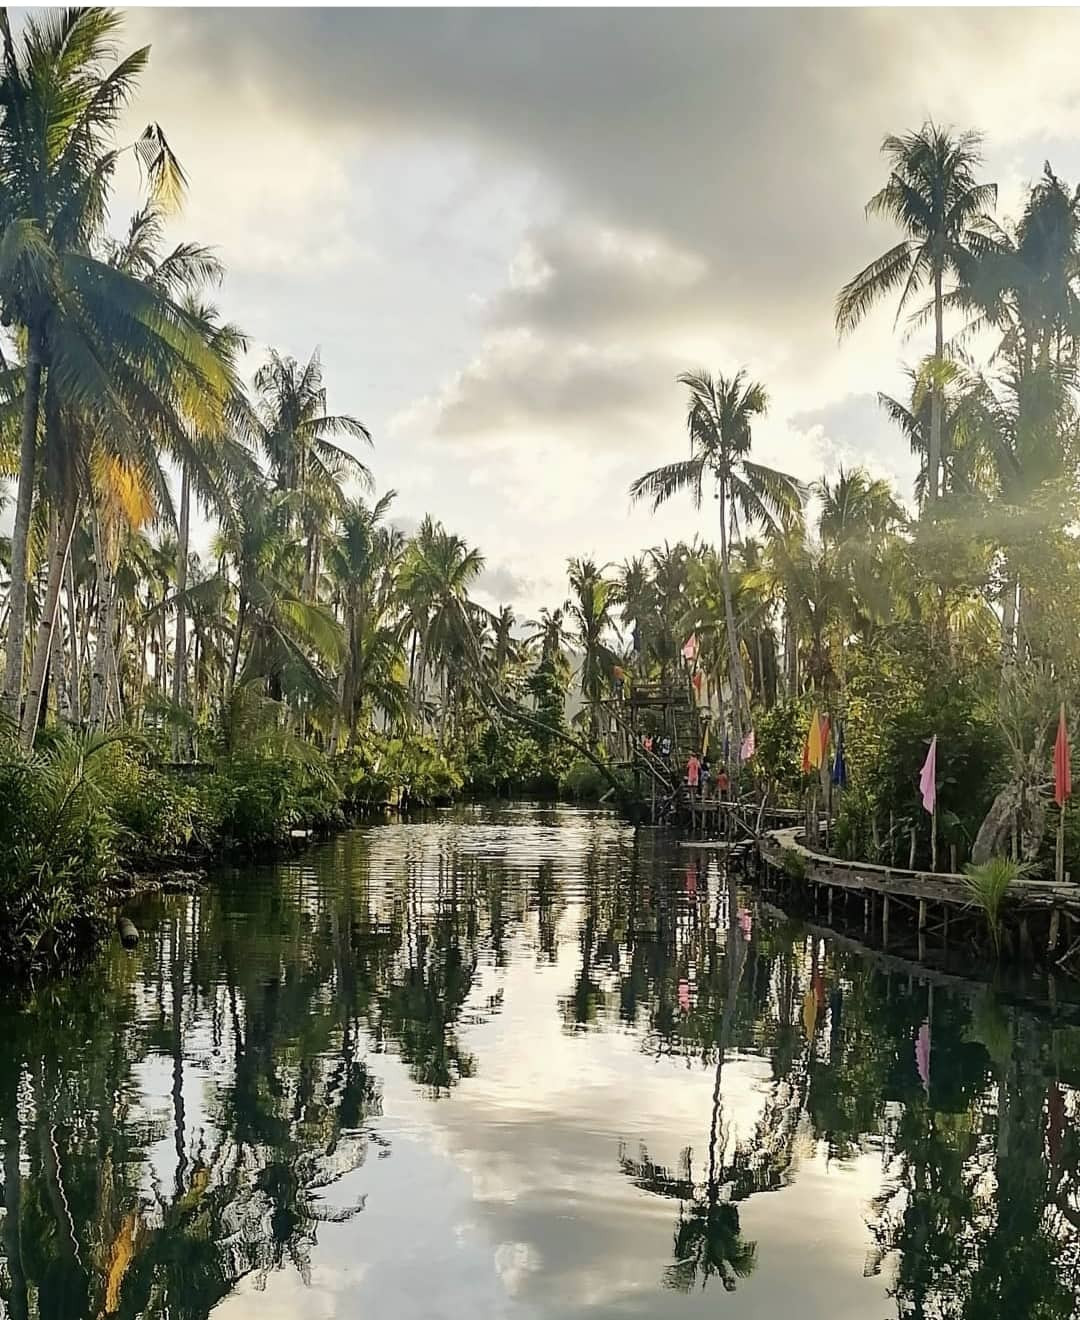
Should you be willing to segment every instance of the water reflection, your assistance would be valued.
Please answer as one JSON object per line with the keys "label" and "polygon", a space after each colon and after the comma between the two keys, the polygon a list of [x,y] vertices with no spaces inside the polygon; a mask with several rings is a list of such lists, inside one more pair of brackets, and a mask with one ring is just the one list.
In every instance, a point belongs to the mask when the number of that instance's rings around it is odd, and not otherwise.
{"label": "water reflection", "polygon": [[774,1314],[797,1305],[802,1316],[1071,1317],[1078,1301],[1080,1028],[1000,1002],[985,988],[913,981],[755,905],[754,893],[709,861],[633,833],[603,814],[521,808],[461,813],[349,835],[291,865],[229,876],[205,895],[153,904],[139,917],[145,936],[135,956],[113,947],[76,983],[42,992],[29,1009],[0,1020],[0,1139],[3,1149],[0,1297],[12,1320],[94,1317],[345,1316],[376,1305],[390,1314],[519,1316]]}

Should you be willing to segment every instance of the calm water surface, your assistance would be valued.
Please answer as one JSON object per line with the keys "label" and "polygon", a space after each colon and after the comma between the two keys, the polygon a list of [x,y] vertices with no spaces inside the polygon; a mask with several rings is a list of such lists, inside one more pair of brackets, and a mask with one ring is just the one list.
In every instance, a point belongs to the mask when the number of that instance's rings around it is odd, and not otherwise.
{"label": "calm water surface", "polygon": [[0,1299],[12,1320],[109,1316],[281,1320],[352,1317],[791,1317],[798,1320],[1073,1316],[1080,1289],[1079,1029],[1005,1004],[978,987],[945,989],[889,975],[757,905],[754,893],[708,858],[634,832],[606,813],[521,807],[451,811],[422,822],[358,830],[285,865],[227,875],[203,896],[156,901],[136,915],[145,935],[134,955],[112,946],[78,983],[41,994],[28,1011],[0,1013],[0,1143],[4,1153]]}

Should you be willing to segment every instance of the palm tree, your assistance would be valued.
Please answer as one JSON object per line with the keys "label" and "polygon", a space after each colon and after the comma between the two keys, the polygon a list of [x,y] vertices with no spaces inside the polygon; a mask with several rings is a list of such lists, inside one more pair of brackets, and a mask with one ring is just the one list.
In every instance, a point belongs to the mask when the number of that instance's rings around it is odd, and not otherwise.
{"label": "palm tree", "polygon": [[651,498],[655,510],[676,492],[689,489],[696,508],[700,508],[705,477],[712,476],[719,505],[721,561],[730,673],[734,746],[739,747],[749,706],[739,653],[739,643],[732,598],[729,539],[739,517],[744,522],[786,527],[797,521],[802,508],[803,488],[793,476],[750,460],[753,419],[766,413],[768,399],[762,385],[749,381],[741,370],[731,379],[697,370],[678,377],[689,392],[688,426],[691,449],[690,458],[652,470],[636,480],[629,489],[632,499]]}
{"label": "palm tree", "polygon": [[617,597],[615,583],[603,577],[603,572],[592,560],[575,558],[569,561],[568,569],[571,592],[567,613],[573,625],[572,640],[582,653],[579,680],[582,696],[588,706],[587,724],[590,747],[596,749],[599,730],[599,703],[611,678],[617,658],[605,639],[614,626],[612,615]]}
{"label": "palm tree", "polygon": [[648,557],[643,554],[626,560],[621,568],[617,586],[621,620],[624,625],[632,629],[633,647],[639,672],[643,677],[648,671],[650,642],[656,610],[656,594]]}
{"label": "palm tree", "polygon": [[343,481],[351,477],[368,489],[371,484],[370,472],[356,456],[334,442],[332,437],[345,436],[371,444],[368,429],[352,415],[333,415],[327,412],[327,397],[318,349],[302,367],[295,359],[271,351],[268,360],[255,375],[254,386],[258,401],[257,441],[269,465],[271,478],[279,490],[300,492],[296,513],[306,539],[303,595],[313,600],[319,568],[320,542],[331,519],[342,512],[344,505]]}
{"label": "palm tree", "polygon": [[[28,19],[17,47],[6,11],[0,18],[3,53],[0,69],[0,164],[5,184],[0,202],[0,321],[20,330],[25,344],[17,501],[12,541],[11,581],[2,701],[10,714],[16,713],[22,688],[27,600],[27,547],[36,479],[40,421],[43,411],[60,451],[63,404],[106,427],[114,444],[133,434],[158,411],[161,399],[147,396],[148,372],[161,384],[169,380],[168,361],[185,360],[212,390],[217,384],[217,370],[181,312],[167,297],[91,254],[103,226],[112,178],[120,152],[112,145],[114,131],[148,57],[145,47],[112,66],[112,38],[121,18],[115,11],[90,8],[55,11]],[[159,129],[152,125],[135,146],[156,196],[177,199],[184,177]],[[49,641],[55,616],[57,591],[50,592],[46,620]],[[64,478],[67,502],[78,498],[69,471]],[[63,573],[68,546],[53,559]],[[57,395],[51,412],[45,397],[47,390]],[[47,663],[47,647],[35,669]]]}
{"label": "palm tree", "polygon": [[[976,171],[981,162],[981,135],[970,131],[957,135],[928,121],[918,132],[886,136],[881,147],[890,167],[889,181],[868,201],[865,214],[895,220],[906,237],[872,262],[843,287],[836,301],[836,328],[841,335],[853,329],[874,304],[899,289],[897,320],[917,290],[929,283],[932,289],[931,311],[935,332],[934,362],[941,364],[944,355],[943,326],[946,276],[962,277],[971,267],[974,254],[984,249],[988,210],[996,204],[996,185],[977,182]],[[942,404],[940,387],[935,386],[931,400],[928,495],[932,504],[937,499],[942,437]]]}
{"label": "palm tree", "polygon": [[1045,163],[1042,179],[1030,190],[1019,223],[988,226],[988,243],[984,243],[977,260],[965,266],[965,277],[949,300],[975,317],[969,330],[992,326],[1004,335],[994,357],[1005,357],[1021,375],[1050,360],[1059,367],[1075,361],[1080,331],[1080,188],[1070,190]]}
{"label": "palm tree", "polygon": [[[346,658],[340,681],[340,701],[351,741],[356,737],[358,717],[365,700],[365,676],[370,680],[376,655],[379,660],[380,681],[388,695],[393,687],[389,677],[394,668],[393,659],[401,648],[401,628],[386,628],[383,604],[377,598],[380,572],[385,566],[392,547],[383,521],[397,493],[391,490],[387,492],[371,507],[360,497],[347,502],[340,517],[338,534],[327,547],[327,567],[343,606],[346,646]],[[394,687],[394,705],[402,704]]]}
{"label": "palm tree", "polygon": [[452,691],[451,671],[457,656],[459,683],[463,680],[474,649],[478,649],[476,622],[468,592],[484,568],[484,557],[428,515],[421,524],[405,558],[400,575],[400,587],[410,607],[418,634],[420,652],[416,679],[420,690],[429,667],[435,664],[441,673],[441,704],[439,728],[440,751],[445,742]]}

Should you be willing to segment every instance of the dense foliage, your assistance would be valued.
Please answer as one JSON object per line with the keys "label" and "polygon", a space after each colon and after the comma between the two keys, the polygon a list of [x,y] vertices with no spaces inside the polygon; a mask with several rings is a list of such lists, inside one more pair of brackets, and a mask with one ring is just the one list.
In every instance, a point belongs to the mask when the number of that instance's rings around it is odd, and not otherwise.
{"label": "dense foliage", "polygon": [[[245,384],[246,335],[210,301],[225,272],[200,242],[165,245],[165,223],[183,199],[185,175],[157,124],[126,146],[115,135],[148,54],[115,63],[116,13],[96,8],[36,14],[4,41],[0,80],[0,320],[10,329],[0,380],[0,470],[14,479],[13,534],[4,549],[3,810],[10,817],[4,877],[21,892],[45,885],[45,871],[92,887],[113,869],[221,847],[258,847],[299,827],[323,828],[367,804],[444,801],[460,793],[557,792],[599,799],[628,781],[618,766],[638,753],[600,703],[644,683],[691,691],[711,716],[712,758],[727,759],[735,788],[801,804],[813,778],[802,774],[801,745],[813,709],[845,731],[850,783],[837,797],[837,839],[852,855],[894,856],[914,830],[917,857],[929,860],[929,823],[915,795],[918,766],[930,737],[939,735],[941,842],[963,861],[1014,851],[1046,860],[1049,733],[1058,704],[1080,698],[1080,542],[1074,530],[1079,454],[1075,385],[1080,307],[1080,196],[1046,167],[1015,222],[995,217],[996,191],[980,179],[979,138],[934,127],[884,142],[889,176],[870,208],[898,223],[901,240],[841,291],[836,324],[846,334],[881,297],[928,295],[912,315],[935,325],[935,351],[910,369],[910,396],[880,403],[921,463],[912,507],[861,468],[808,484],[753,458],[753,425],[769,407],[766,388],[744,374],[684,373],[690,456],[642,475],[631,494],[653,502],[716,495],[716,541],[657,545],[617,565],[569,559],[566,598],[527,622],[478,602],[483,554],[429,516],[407,537],[392,521],[394,491],[375,497],[361,454],[372,439],[360,419],[333,411],[317,351],[304,363],[271,350]],[[66,758],[85,769],[57,859],[41,862],[57,768]],[[120,242],[108,228],[113,179],[134,157],[147,192]],[[105,804],[99,838],[81,834],[80,811],[93,793]],[[191,544],[196,509],[217,529],[206,555]],[[1080,836],[1069,826],[1066,860],[1080,874]],[[752,731],[757,751],[745,768],[739,751]],[[124,752],[89,750],[120,733]]]}

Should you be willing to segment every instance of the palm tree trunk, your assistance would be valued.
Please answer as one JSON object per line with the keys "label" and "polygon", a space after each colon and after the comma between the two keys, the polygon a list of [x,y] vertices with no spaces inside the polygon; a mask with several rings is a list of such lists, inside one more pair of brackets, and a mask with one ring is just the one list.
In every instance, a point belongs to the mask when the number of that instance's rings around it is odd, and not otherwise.
{"label": "palm tree trunk", "polygon": [[90,726],[94,732],[104,728],[109,697],[110,659],[116,619],[114,586],[111,566],[109,562],[99,517],[95,512],[92,516],[93,541],[98,583],[98,615],[91,680],[90,713]]}
{"label": "palm tree trunk", "polygon": [[787,692],[788,700],[796,698],[799,694],[798,640],[795,622],[789,607],[785,603],[784,634],[784,646]]}
{"label": "palm tree trunk", "polygon": [[737,764],[742,744],[743,713],[747,706],[733,605],[731,586],[727,518],[727,480],[722,478],[719,484],[721,557],[721,569],[728,640],[732,696],[731,707],[734,744],[733,753],[733,764]]}
{"label": "palm tree trunk", "polygon": [[[187,585],[190,515],[190,474],[187,462],[182,465],[176,573],[176,613],[174,665],[172,679],[172,704],[178,711],[183,707],[186,697],[186,606],[184,595]],[[187,760],[189,739],[186,731],[176,724],[173,733],[173,757],[175,761]]]}
{"label": "palm tree trunk", "polygon": [[55,630],[61,589],[75,521],[76,505],[75,491],[65,493],[62,520],[52,520],[46,592],[36,638],[21,726],[20,743],[26,751],[32,747],[40,713],[42,692]]}
{"label": "palm tree trunk", "polygon": [[931,399],[931,416],[929,454],[928,491],[931,505],[937,500],[939,489],[939,475],[941,464],[943,403],[940,379],[940,371],[943,359],[943,306],[942,273],[938,269],[934,277],[935,355],[935,375]]}
{"label": "palm tree trunk", "polygon": [[56,718],[67,726],[71,724],[70,684],[68,680],[67,659],[64,641],[64,613],[62,606],[58,603],[57,618],[50,647],[50,658],[49,662],[50,676],[49,685],[52,691],[51,701],[54,706]]}
{"label": "palm tree trunk", "polygon": [[1017,623],[1018,585],[1015,577],[1010,577],[1005,588],[1002,611],[1001,640],[1001,664],[1003,681],[1014,670],[1017,656]]}
{"label": "palm tree trunk", "polygon": [[237,618],[233,641],[227,684],[224,697],[227,702],[231,697],[236,683],[240,651],[247,610],[247,603],[244,597],[240,596],[238,603]]}
{"label": "palm tree trunk", "polygon": [[22,685],[28,580],[28,546],[34,488],[37,430],[42,374],[41,350],[38,335],[32,330],[28,340],[23,407],[21,421],[19,464],[16,506],[11,546],[11,566],[3,691],[0,697],[4,709],[14,721],[18,719]]}
{"label": "palm tree trunk", "polygon": [[82,694],[81,690],[82,670],[82,654],[79,644],[78,617],[78,600],[75,587],[72,555],[69,550],[66,567],[66,585],[68,616],[68,626],[70,637],[69,692],[72,720],[76,726],[81,727],[82,721]]}

